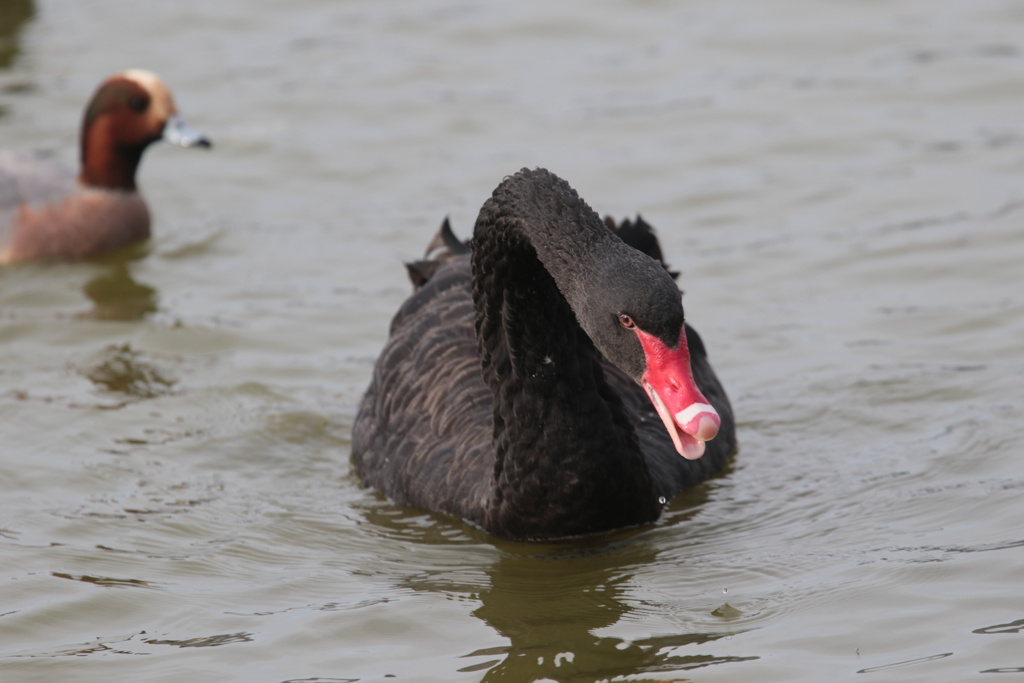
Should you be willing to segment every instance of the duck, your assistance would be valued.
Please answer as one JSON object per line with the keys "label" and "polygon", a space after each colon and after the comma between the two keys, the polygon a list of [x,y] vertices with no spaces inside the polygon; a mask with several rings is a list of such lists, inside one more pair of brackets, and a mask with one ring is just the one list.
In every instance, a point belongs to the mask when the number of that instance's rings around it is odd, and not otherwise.
{"label": "duck", "polygon": [[136,173],[144,151],[150,144],[161,140],[186,148],[211,148],[211,142],[205,135],[188,125],[178,113],[170,90],[156,74],[142,69],[131,69],[114,74],[101,83],[86,105],[80,131],[80,168],[78,173],[51,161],[9,151],[0,151],[0,264],[31,261],[77,260],[95,257],[149,238],[151,221],[148,207],[136,184]]}
{"label": "duck", "polygon": [[499,538],[540,541],[589,535],[655,523],[672,497],[722,471],[737,448],[733,411],[725,391],[710,364],[703,340],[684,318],[681,290],[663,260],[654,230],[644,221],[602,220],[567,182],[544,168],[524,169],[504,178],[480,209],[469,244],[459,244],[446,223],[432,245],[448,245],[438,257],[407,266],[415,289],[397,311],[352,425],[351,460],[362,482],[397,503],[454,516]]}

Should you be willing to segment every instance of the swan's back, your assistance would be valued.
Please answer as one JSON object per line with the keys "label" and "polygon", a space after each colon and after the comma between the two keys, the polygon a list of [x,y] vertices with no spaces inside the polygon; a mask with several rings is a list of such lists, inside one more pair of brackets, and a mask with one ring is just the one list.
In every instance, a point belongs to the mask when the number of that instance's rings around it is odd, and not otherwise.
{"label": "swan's back", "polygon": [[392,320],[389,338],[376,365],[369,389],[364,397],[353,430],[353,460],[365,483],[382,491],[396,502],[435,509],[478,523],[485,504],[494,463],[492,439],[492,396],[482,380],[474,323],[469,256],[459,256],[433,269],[429,278],[406,300]]}

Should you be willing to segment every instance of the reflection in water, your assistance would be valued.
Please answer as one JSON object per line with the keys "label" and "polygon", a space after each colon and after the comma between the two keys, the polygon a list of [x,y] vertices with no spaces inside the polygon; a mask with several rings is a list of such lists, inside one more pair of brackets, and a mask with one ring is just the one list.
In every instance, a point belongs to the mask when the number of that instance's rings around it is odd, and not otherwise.
{"label": "reflection in water", "polygon": [[84,294],[94,302],[94,308],[82,316],[95,319],[127,321],[138,320],[157,310],[157,293],[155,289],[147,285],[136,282],[131,276],[126,260],[117,260],[109,263],[107,271],[95,277],[84,286]]}
{"label": "reflection in water", "polygon": [[115,578],[86,575],[73,575],[61,572],[50,572],[53,577],[78,581],[105,587],[151,587],[152,583],[139,579],[119,579]]}
{"label": "reflection in water", "polygon": [[[630,544],[625,553],[612,548],[598,553],[559,558],[507,553],[490,569],[491,586],[480,593],[481,606],[474,614],[511,641],[502,651],[478,652],[472,655],[503,654],[505,659],[484,661],[479,667],[489,666],[483,681],[518,681],[542,679],[584,681],[608,680],[621,675],[689,670],[726,662],[746,661],[757,657],[718,656],[692,648],[730,635],[734,632],[684,633],[628,641],[620,638],[594,635],[597,630],[614,625],[632,610],[625,596],[633,577],[627,567],[656,562],[655,545],[639,541]],[[687,647],[688,654],[678,654],[679,648]]]}
{"label": "reflection in water", "polygon": [[35,14],[34,0],[3,0],[0,4],[0,69],[7,68],[13,63],[19,52],[18,34],[24,26]]}
{"label": "reflection in water", "polygon": [[998,634],[1016,634],[1024,631],[1024,619],[1019,619],[1015,621],[977,629],[973,630],[972,633],[985,635]]}
{"label": "reflection in water", "polygon": [[[483,557],[499,559],[490,563],[474,552],[461,554],[460,573],[423,567],[402,583],[404,587],[420,592],[472,595],[481,603],[472,613],[509,642],[505,645],[464,653],[462,672],[484,671],[482,682],[547,680],[588,682],[610,680],[619,676],[683,671],[717,664],[753,660],[758,657],[718,656],[699,646],[739,633],[739,629],[708,633],[680,622],[676,634],[633,640],[596,634],[602,629],[612,627],[637,609],[629,590],[635,581],[635,568],[654,566],[667,561],[658,555],[664,547],[656,534],[638,530],[555,543],[523,543],[502,541],[448,517],[378,500],[364,510],[366,521],[387,535],[383,542],[402,545],[410,543],[441,547],[456,554],[468,546],[488,550]],[[689,490],[669,513],[673,525],[684,524],[707,499],[707,486]],[[660,608],[647,602],[642,607],[646,612]],[[482,581],[465,580],[479,571]]]}
{"label": "reflection in water", "polygon": [[220,634],[203,637],[198,637],[180,640],[164,639],[145,639],[143,642],[153,645],[169,645],[181,648],[212,647],[253,641],[253,634],[246,632],[236,632],[234,633]]}
{"label": "reflection in water", "polygon": [[954,652],[948,652],[893,663],[862,669],[857,671],[858,674],[865,673],[872,673],[911,666],[918,664],[925,663],[952,656]]}

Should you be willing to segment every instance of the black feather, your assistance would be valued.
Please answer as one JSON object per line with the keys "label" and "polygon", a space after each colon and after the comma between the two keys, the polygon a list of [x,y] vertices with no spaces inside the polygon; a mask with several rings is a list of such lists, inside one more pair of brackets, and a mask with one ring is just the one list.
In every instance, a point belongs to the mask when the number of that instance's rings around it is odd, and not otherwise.
{"label": "black feather", "polygon": [[364,481],[398,502],[446,512],[507,538],[530,539],[565,537],[648,523],[658,518],[665,500],[721,470],[735,447],[734,425],[728,400],[707,359],[701,339],[686,325],[695,382],[722,417],[721,429],[699,461],[680,458],[646,394],[637,383],[643,360],[635,334],[624,333],[613,312],[620,306],[630,306],[648,330],[675,344],[683,322],[678,290],[666,268],[653,230],[643,221],[604,224],[564,181],[542,169],[524,170],[504,180],[481,210],[468,256],[446,222],[428,252],[443,248],[433,259],[415,264],[417,289],[399,309],[359,410],[353,430],[353,461]]}

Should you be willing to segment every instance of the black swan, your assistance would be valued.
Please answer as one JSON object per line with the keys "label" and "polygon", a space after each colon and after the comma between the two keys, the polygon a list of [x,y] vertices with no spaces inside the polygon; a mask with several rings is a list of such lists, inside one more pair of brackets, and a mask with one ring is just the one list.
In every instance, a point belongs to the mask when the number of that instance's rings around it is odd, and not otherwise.
{"label": "black swan", "polygon": [[398,311],[355,420],[352,439],[353,462],[363,481],[398,502],[452,514],[502,538],[537,540],[575,536],[654,522],[672,496],[722,470],[736,445],[732,409],[709,363],[702,340],[684,320],[680,291],[661,260],[656,238],[642,219],[610,230],[566,182],[544,169],[524,170],[504,179],[480,210],[470,249],[448,236],[449,252],[437,261],[410,265],[410,276],[419,286]]}

